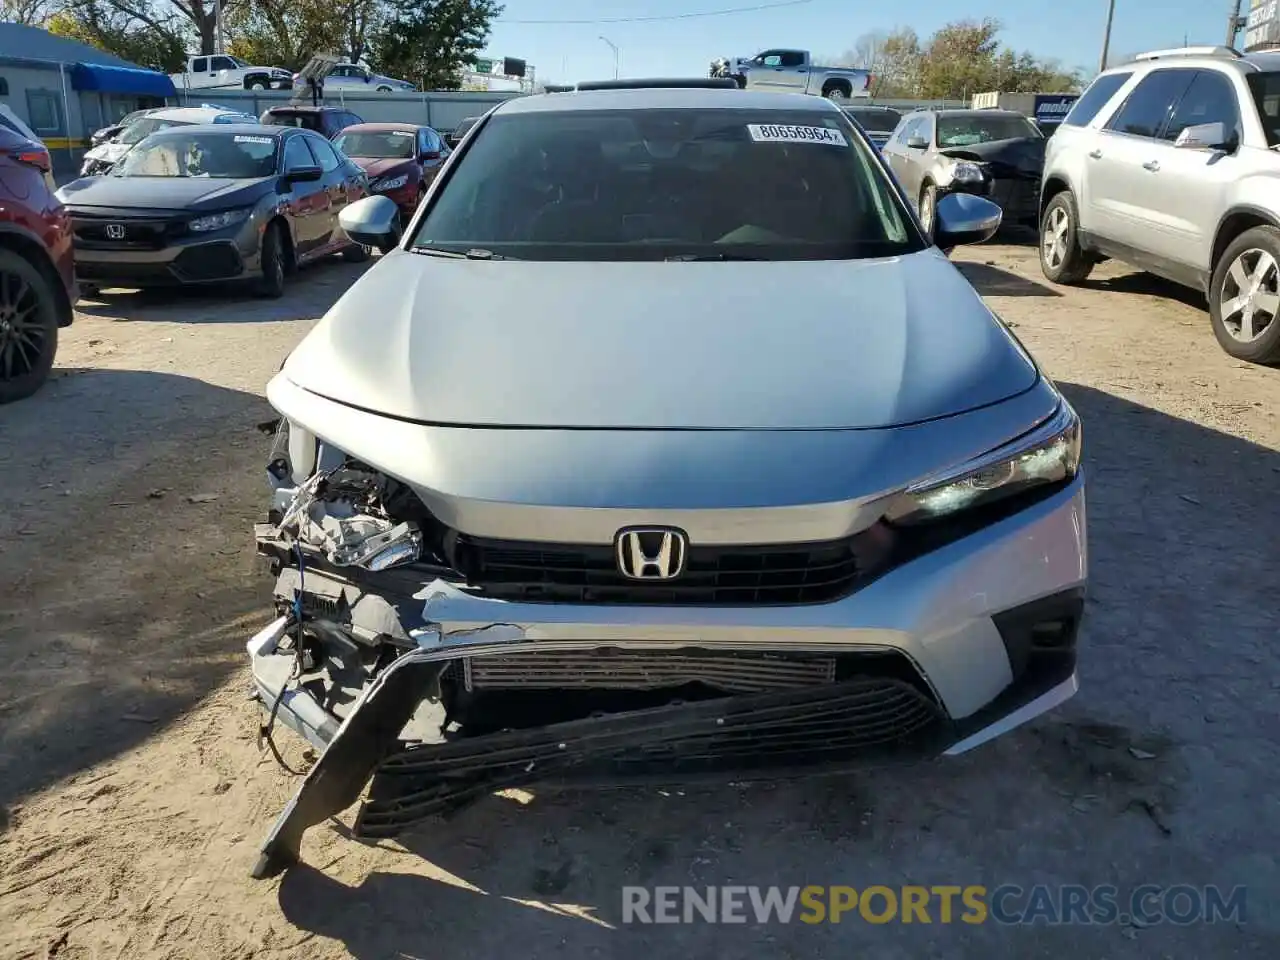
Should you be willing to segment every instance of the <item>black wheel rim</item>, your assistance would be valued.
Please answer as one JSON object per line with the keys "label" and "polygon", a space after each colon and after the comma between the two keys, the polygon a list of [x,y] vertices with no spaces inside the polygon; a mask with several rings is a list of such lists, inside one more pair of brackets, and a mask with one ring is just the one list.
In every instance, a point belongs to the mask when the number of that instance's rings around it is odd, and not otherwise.
{"label": "black wheel rim", "polygon": [[36,290],[23,277],[13,273],[0,271],[0,379],[11,380],[28,374],[37,369],[46,346],[48,331],[42,321],[41,306]]}

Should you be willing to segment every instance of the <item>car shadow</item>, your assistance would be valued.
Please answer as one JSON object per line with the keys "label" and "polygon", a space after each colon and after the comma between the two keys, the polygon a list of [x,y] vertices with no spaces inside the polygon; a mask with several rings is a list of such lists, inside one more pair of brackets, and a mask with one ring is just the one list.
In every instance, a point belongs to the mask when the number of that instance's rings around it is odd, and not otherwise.
{"label": "car shadow", "polygon": [[271,615],[265,581],[257,571],[248,524],[264,502],[265,484],[258,470],[266,441],[256,426],[271,415],[262,397],[182,376],[142,371],[58,368],[43,389],[27,400],[0,408],[0,472],[4,477],[6,508],[0,518],[0,633],[5,666],[0,672],[0,807],[133,747],[169,726],[243,667],[240,643]]}
{"label": "car shadow", "polygon": [[[1280,624],[1270,577],[1240,575],[1272,567],[1280,534],[1280,512],[1256,510],[1257,491],[1274,487],[1280,468],[1278,452],[1085,386],[1059,383],[1085,422],[1091,580],[1080,663],[1081,693],[1065,706],[962,758],[837,776],[760,784],[626,789],[487,797],[446,819],[433,819],[377,851],[342,837],[332,824],[316,827],[306,846],[320,866],[298,866],[284,875],[277,893],[283,917],[299,929],[339,941],[358,960],[398,956],[605,956],[629,960],[678,952],[682,957],[882,955],[886,931],[860,919],[845,924],[757,923],[748,905],[746,923],[627,924],[622,889],[628,886],[816,885],[987,884],[1114,884],[1124,891],[1174,875],[1186,883],[1244,883],[1223,865],[1249,862],[1257,849],[1256,812],[1269,804],[1280,735],[1274,710]],[[1117,928],[1089,924],[1029,925],[950,923],[943,940],[935,923],[893,923],[894,956],[955,957],[1097,955],[1113,953]],[[1220,956],[1264,944],[1274,931],[1226,924],[1165,925],[1140,929],[1144,953]]]}
{"label": "car shadow", "polygon": [[[123,323],[157,321],[187,323],[257,323],[281,320],[280,301],[256,297],[248,283],[232,283],[216,287],[200,286],[150,288],[146,289],[106,288],[89,297],[82,296],[74,308],[79,313]],[[370,263],[350,265],[336,256],[306,264],[286,282],[286,296],[303,306],[313,301],[325,301],[325,310],[370,267]],[[243,309],[235,312],[227,311],[228,303],[243,301]]]}
{"label": "car shadow", "polygon": [[1089,289],[1114,293],[1149,296],[1178,301],[1199,311],[1208,310],[1204,293],[1143,271],[1136,271],[1119,276],[1103,278],[1092,277],[1080,282],[1079,286]]}
{"label": "car shadow", "polygon": [[991,263],[964,260],[955,261],[955,265],[976,289],[984,296],[1031,297],[1041,297],[1056,298],[1063,297],[1062,293],[1045,284],[1030,280],[1018,274]]}

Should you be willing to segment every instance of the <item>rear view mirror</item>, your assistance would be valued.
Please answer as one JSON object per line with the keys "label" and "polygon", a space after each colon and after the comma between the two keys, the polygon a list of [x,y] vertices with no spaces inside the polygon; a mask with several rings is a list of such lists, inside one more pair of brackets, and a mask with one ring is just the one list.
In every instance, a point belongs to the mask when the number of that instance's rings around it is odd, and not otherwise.
{"label": "rear view mirror", "polygon": [[401,239],[399,210],[395,203],[386,196],[378,195],[364,198],[348,205],[339,212],[339,221],[343,230],[352,241],[367,246],[375,246],[384,254],[395,248]]}
{"label": "rear view mirror", "polygon": [[1175,147],[1182,149],[1221,149],[1227,146],[1228,138],[1225,126],[1222,122],[1214,122],[1185,127],[1179,134],[1175,141]]}
{"label": "rear view mirror", "polygon": [[923,137],[917,134],[911,136],[906,142],[907,149],[920,150],[928,148],[928,141]]}
{"label": "rear view mirror", "polygon": [[936,245],[946,252],[958,245],[980,243],[990,239],[1000,227],[1003,213],[1001,207],[989,200],[971,194],[953,193],[939,199],[936,206],[934,228]]}

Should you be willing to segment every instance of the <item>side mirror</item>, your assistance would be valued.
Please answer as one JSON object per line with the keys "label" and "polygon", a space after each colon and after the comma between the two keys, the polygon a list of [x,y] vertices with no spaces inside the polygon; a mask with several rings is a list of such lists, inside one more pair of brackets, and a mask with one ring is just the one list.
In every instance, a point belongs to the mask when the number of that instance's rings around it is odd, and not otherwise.
{"label": "side mirror", "polygon": [[309,166],[302,166],[296,167],[286,172],[285,178],[289,183],[312,182],[320,180],[323,176],[323,171],[320,166],[313,165]]}
{"label": "side mirror", "polygon": [[1175,140],[1175,147],[1182,149],[1221,149],[1227,145],[1228,137],[1224,122],[1214,122],[1188,126],[1183,129]]}
{"label": "side mirror", "polygon": [[424,162],[438,160],[441,156],[441,151],[437,150],[426,150],[420,156],[420,160]]}
{"label": "side mirror", "polygon": [[923,137],[917,134],[910,137],[906,142],[906,148],[914,150],[920,150],[927,149],[928,145],[928,141]]}
{"label": "side mirror", "polygon": [[984,198],[969,194],[953,193],[938,199],[935,211],[934,229],[936,245],[946,251],[960,245],[980,243],[993,237],[1001,225],[1003,213],[1000,206]]}
{"label": "side mirror", "polygon": [[342,229],[352,241],[367,246],[375,246],[384,254],[397,246],[401,238],[399,210],[395,203],[386,196],[377,195],[364,198],[348,205],[339,212],[339,221]]}

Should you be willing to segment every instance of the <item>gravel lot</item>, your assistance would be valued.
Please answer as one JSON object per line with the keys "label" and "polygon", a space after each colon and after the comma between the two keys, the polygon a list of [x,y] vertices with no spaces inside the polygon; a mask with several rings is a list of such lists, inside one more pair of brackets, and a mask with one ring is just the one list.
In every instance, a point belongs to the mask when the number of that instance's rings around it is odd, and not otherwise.
{"label": "gravel lot", "polygon": [[[1082,290],[1051,289],[1041,280],[1033,247],[986,245],[957,253],[965,271],[1069,395],[1084,418],[1091,487],[1092,592],[1083,646],[1080,695],[1060,712],[958,761],[794,784],[492,798],[390,845],[366,846],[344,838],[341,824],[313,829],[304,848],[305,865],[270,883],[247,878],[261,838],[295,786],[255,744],[257,708],[248,702],[242,640],[267,618],[268,583],[255,566],[249,529],[265,502],[262,388],[286,353],[362,269],[335,262],[306,270],[283,301],[119,293],[88,304],[63,339],[56,378],[35,399],[0,410],[0,467],[6,499],[0,525],[0,837],[0,958],[170,958],[617,957],[1188,957],[1280,957],[1280,798],[1280,656],[1275,574],[1279,568],[1280,372],[1237,363],[1219,351],[1197,298],[1146,276],[1106,264]],[[1142,883],[1248,886],[1248,922],[1193,926],[1002,927],[993,923],[872,926],[854,916],[837,925],[621,925],[621,885],[724,884],[1115,884],[1123,891]]]}

